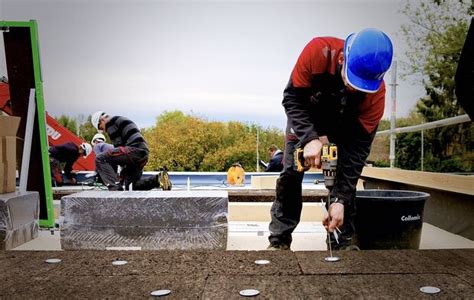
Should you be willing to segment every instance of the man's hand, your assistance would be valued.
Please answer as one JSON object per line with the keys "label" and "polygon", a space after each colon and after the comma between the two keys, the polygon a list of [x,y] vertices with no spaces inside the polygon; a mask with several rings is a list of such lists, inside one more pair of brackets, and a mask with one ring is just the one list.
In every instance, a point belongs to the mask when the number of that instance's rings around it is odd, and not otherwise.
{"label": "man's hand", "polygon": [[318,139],[315,139],[305,145],[304,149],[303,156],[305,160],[305,166],[308,167],[314,167],[319,168],[321,165],[320,157],[321,155],[322,142]]}
{"label": "man's hand", "polygon": [[76,184],[77,182],[78,181],[74,178],[70,178],[72,179],[67,179],[69,184]]}
{"label": "man's hand", "polygon": [[325,215],[323,221],[323,225],[329,233],[334,231],[336,227],[340,228],[343,224],[344,218],[344,205],[340,203],[334,203],[330,205],[329,210],[329,215]]}
{"label": "man's hand", "polygon": [[319,139],[323,145],[328,145],[329,143],[328,137],[326,136],[320,136]]}

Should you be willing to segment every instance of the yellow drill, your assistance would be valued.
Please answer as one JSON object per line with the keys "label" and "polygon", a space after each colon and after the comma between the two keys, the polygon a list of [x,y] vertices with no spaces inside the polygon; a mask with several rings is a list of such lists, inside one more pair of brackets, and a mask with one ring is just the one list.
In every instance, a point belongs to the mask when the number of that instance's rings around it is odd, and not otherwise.
{"label": "yellow drill", "polygon": [[325,187],[330,191],[332,190],[336,176],[337,162],[337,146],[332,143],[328,145],[323,145],[321,155],[321,160],[322,168],[324,179]]}
{"label": "yellow drill", "polygon": [[[333,188],[336,175],[337,163],[337,147],[334,143],[330,143],[322,146],[321,153],[321,162],[324,179],[325,186],[329,191]],[[296,171],[301,172],[308,171],[309,167],[305,165],[305,160],[303,155],[304,151],[302,148],[297,148],[294,154],[294,159],[296,163]]]}
{"label": "yellow drill", "polygon": [[[329,191],[326,204],[323,203],[324,211],[328,214],[330,199],[331,191],[334,185],[335,180],[336,176],[337,164],[337,146],[331,142],[330,144],[322,146],[321,153],[321,163],[325,186]],[[305,162],[303,154],[304,153],[303,149],[299,148],[294,153],[295,158],[296,168],[298,172],[302,172],[307,170],[310,168],[305,166],[304,162]],[[337,257],[333,257],[332,253],[331,244],[331,235],[329,231],[327,232],[328,238],[328,244],[330,256],[325,259],[328,261],[337,261],[340,259]],[[332,234],[333,234],[335,239],[338,244],[338,234],[335,230]],[[336,226],[336,230],[340,233],[342,232]]]}

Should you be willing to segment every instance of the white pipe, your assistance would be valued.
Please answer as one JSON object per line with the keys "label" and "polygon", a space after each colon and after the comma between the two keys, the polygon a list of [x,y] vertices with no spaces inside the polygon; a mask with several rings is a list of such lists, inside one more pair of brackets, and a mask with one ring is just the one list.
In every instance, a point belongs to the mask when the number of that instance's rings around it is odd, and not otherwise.
{"label": "white pipe", "polygon": [[259,130],[257,125],[256,132],[256,155],[257,159],[256,160],[256,171],[258,172],[260,171],[260,167],[259,162],[260,161],[259,156]]}
{"label": "white pipe", "polygon": [[424,171],[424,130],[421,130],[421,171]]}
{"label": "white pipe", "polygon": [[397,76],[397,61],[393,61],[393,63],[391,69],[392,80],[391,87],[392,85],[391,92],[391,110],[390,127],[391,131],[390,136],[390,150],[389,154],[390,164],[390,168],[394,168],[395,158],[395,144],[396,136],[393,132],[396,126],[396,98]]}
{"label": "white pipe", "polygon": [[35,116],[36,105],[35,100],[35,89],[30,89],[30,95],[29,97],[28,108],[24,140],[23,151],[21,168],[20,177],[20,183],[19,190],[21,193],[25,193],[27,189],[27,185],[29,169],[31,150],[33,131]]}

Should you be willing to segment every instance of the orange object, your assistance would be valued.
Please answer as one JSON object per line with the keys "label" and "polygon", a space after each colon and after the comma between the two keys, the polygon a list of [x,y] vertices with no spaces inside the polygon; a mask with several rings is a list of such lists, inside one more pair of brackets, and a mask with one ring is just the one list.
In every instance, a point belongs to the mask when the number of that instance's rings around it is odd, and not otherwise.
{"label": "orange object", "polygon": [[229,185],[243,185],[245,181],[245,172],[241,165],[237,163],[236,163],[231,167],[230,167],[227,173],[227,181]]}

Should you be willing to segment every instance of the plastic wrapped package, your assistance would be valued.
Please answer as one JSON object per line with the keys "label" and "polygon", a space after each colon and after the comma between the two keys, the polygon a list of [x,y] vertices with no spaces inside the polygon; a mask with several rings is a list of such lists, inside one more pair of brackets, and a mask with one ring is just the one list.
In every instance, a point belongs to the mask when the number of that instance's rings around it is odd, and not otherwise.
{"label": "plastic wrapped package", "polygon": [[228,196],[226,191],[131,191],[119,192],[97,191],[87,191],[62,197],[61,204],[61,247],[66,250],[83,249],[106,249],[110,247],[139,247],[145,250],[178,249],[187,250],[214,249],[226,249],[228,224]]}
{"label": "plastic wrapped package", "polygon": [[23,193],[17,192],[0,194],[0,250],[8,250],[12,249],[37,237],[38,236],[39,220],[39,196],[38,192],[27,192]]}

